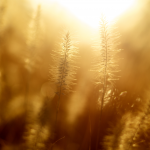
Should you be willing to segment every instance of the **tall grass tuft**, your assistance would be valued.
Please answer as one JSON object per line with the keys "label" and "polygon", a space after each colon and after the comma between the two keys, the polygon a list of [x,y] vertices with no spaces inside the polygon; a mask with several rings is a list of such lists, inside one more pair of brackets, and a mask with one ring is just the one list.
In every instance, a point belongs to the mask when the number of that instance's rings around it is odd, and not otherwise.
{"label": "tall grass tuft", "polygon": [[57,101],[56,116],[54,126],[54,132],[56,133],[58,121],[58,117],[60,108],[62,95],[66,94],[72,91],[72,86],[75,84],[76,78],[75,76],[78,68],[76,64],[77,63],[78,55],[78,49],[76,45],[78,43],[74,41],[71,38],[70,32],[68,30],[62,37],[57,50],[53,50],[52,56],[54,64],[50,69],[51,79],[51,80],[57,84],[57,93],[58,97]]}
{"label": "tall grass tuft", "polygon": [[41,42],[41,6],[39,5],[38,4],[35,16],[32,18],[28,28],[27,43],[27,56],[25,61],[26,65],[25,67],[27,68],[29,72],[33,72],[35,67],[36,67],[37,59],[38,61],[38,56],[39,46]]}
{"label": "tall grass tuft", "polygon": [[100,36],[98,40],[95,43],[93,47],[95,55],[93,61],[93,66],[92,70],[94,73],[94,78],[95,82],[98,87],[99,91],[99,97],[98,101],[100,105],[99,117],[97,141],[97,148],[95,149],[98,149],[99,138],[100,126],[100,122],[102,119],[102,113],[104,105],[110,100],[111,94],[115,88],[115,83],[119,78],[119,59],[117,54],[119,53],[121,49],[118,48],[119,43],[120,45],[119,38],[120,36],[118,32],[117,33],[117,29],[114,25],[109,24],[104,15],[101,16],[99,32]]}
{"label": "tall grass tuft", "polygon": [[106,135],[103,142],[103,146],[105,150],[121,150],[119,149],[126,150],[130,150],[134,149],[138,150],[145,149],[149,149],[149,125],[150,107],[150,103],[148,98],[144,97],[143,98],[137,97],[135,101],[134,105],[130,106],[130,110],[128,110],[120,117],[119,118],[114,125],[110,127],[108,131],[108,135]]}
{"label": "tall grass tuft", "polygon": [[0,4],[0,96],[1,98],[2,84],[2,55],[3,51],[2,47],[3,41],[2,43],[2,38],[4,30],[5,15],[7,8],[7,1],[1,1]]}
{"label": "tall grass tuft", "polygon": [[[40,49],[41,39],[41,7],[42,6],[38,5],[34,16],[29,24],[28,28],[27,41],[26,40],[27,45],[27,49],[25,59],[26,78],[25,100],[26,118],[26,128],[24,137],[26,144],[26,148],[36,149],[40,149],[40,147],[44,147],[45,145],[43,144],[45,139],[44,140],[44,136],[46,137],[46,134],[44,135],[44,132],[47,132],[45,128],[39,124],[39,117],[37,113],[35,112],[33,104],[33,100],[31,101],[30,102],[31,95],[32,85],[33,75],[36,69],[38,61],[39,61],[38,50]],[[38,104],[38,96],[36,99]],[[41,145],[38,144],[41,142]]]}

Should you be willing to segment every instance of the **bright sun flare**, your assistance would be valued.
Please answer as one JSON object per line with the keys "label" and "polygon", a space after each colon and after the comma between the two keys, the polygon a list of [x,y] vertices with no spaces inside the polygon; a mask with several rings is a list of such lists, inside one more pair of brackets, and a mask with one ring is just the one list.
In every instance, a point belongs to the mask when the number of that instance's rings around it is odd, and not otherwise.
{"label": "bright sun flare", "polygon": [[36,1],[38,3],[40,3],[45,6],[48,6],[49,3],[56,1],[68,9],[78,18],[82,21],[86,23],[92,27],[95,28],[99,26],[99,23],[100,17],[102,13],[106,16],[107,20],[111,21],[112,20],[118,16],[126,10],[132,5],[135,0],[33,0]]}

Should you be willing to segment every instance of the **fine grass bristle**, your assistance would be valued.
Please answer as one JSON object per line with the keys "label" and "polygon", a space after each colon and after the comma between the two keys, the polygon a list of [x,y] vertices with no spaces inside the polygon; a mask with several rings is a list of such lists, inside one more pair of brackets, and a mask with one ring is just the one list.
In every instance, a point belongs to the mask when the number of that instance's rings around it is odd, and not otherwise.
{"label": "fine grass bristle", "polygon": [[56,132],[57,128],[58,116],[60,108],[61,99],[62,95],[66,94],[72,91],[72,88],[75,83],[76,79],[75,75],[78,68],[76,64],[77,63],[78,53],[78,49],[75,44],[75,43],[71,38],[70,32],[68,30],[62,37],[57,50],[53,50],[52,56],[54,64],[54,66],[50,68],[51,80],[57,84],[57,95],[58,93],[56,116],[54,127],[54,132]]}
{"label": "fine grass bristle", "polygon": [[96,84],[99,88],[99,98],[98,100],[100,105],[99,118],[97,138],[97,150],[98,148],[99,137],[100,127],[100,120],[102,120],[102,113],[104,105],[108,102],[110,98],[109,98],[111,94],[115,88],[115,81],[119,79],[118,72],[120,71],[118,62],[117,55],[120,50],[117,46],[120,44],[118,38],[119,38],[118,34],[114,31],[112,27],[107,21],[104,15],[102,15],[101,18],[100,22],[100,26],[99,31],[100,35],[99,39],[93,47],[95,55],[94,59],[93,60],[93,68],[91,69],[94,73],[94,79]]}

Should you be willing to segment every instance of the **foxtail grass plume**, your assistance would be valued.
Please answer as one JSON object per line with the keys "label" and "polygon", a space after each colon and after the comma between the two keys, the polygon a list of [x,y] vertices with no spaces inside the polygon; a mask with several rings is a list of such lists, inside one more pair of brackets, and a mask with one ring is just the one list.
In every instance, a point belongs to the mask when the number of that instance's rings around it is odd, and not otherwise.
{"label": "foxtail grass plume", "polygon": [[38,60],[39,59],[38,56],[40,45],[42,40],[41,35],[41,7],[39,4],[37,7],[36,13],[32,20],[31,21],[30,25],[29,23],[29,28],[27,40],[28,51],[27,54],[28,55],[25,60],[26,65],[24,66],[30,71],[32,71],[35,67]]}
{"label": "foxtail grass plume", "polygon": [[108,23],[105,17],[105,16],[102,15],[100,23],[100,27],[99,32],[100,36],[98,40],[95,43],[93,47],[94,55],[92,67],[91,71],[93,71],[94,75],[94,79],[97,86],[99,86],[99,91],[100,93],[104,93],[104,98],[107,97],[105,102],[104,101],[101,101],[102,105],[107,101],[110,94],[113,88],[115,88],[115,84],[116,80],[119,80],[119,73],[120,71],[119,66],[119,62],[118,53],[122,50],[118,48],[119,44],[120,44],[119,39],[120,36],[114,23],[113,25],[112,25]]}
{"label": "foxtail grass plume", "polygon": [[77,63],[78,55],[78,48],[75,46],[76,44],[77,43],[72,41],[74,40],[71,40],[70,32],[66,32],[62,37],[60,44],[59,42],[58,50],[54,50],[52,56],[54,62],[54,66],[52,68],[51,66],[50,72],[52,79],[52,81],[56,83],[58,85],[57,88],[58,99],[57,100],[56,116],[54,128],[54,132],[56,132],[59,109],[60,109],[60,104],[61,98],[63,94],[66,94],[72,91],[72,87],[75,83],[76,79],[75,76],[78,68],[76,64]]}
{"label": "foxtail grass plume", "polygon": [[78,49],[75,45],[77,44],[71,40],[71,37],[69,32],[67,32],[62,38],[60,43],[59,46],[58,50],[53,50],[53,52],[52,57],[54,62],[54,66],[52,68],[51,66],[50,72],[52,79],[53,82],[57,83],[58,87],[57,93],[61,95],[72,91],[72,90],[71,86],[75,84],[75,78],[76,72],[78,68],[76,64],[78,56]]}
{"label": "foxtail grass plume", "polygon": [[108,23],[104,15],[102,15],[101,18],[100,23],[100,27],[99,31],[100,37],[98,41],[95,42],[97,43],[93,46],[95,55],[93,62],[93,66],[92,70],[94,73],[94,79],[96,84],[99,88],[99,96],[98,103],[99,103],[101,108],[100,109],[99,114],[98,129],[97,136],[96,149],[98,149],[99,137],[101,123],[99,122],[102,122],[102,113],[104,105],[109,101],[114,88],[115,88],[115,81],[119,79],[118,72],[120,71],[119,68],[117,55],[120,50],[118,47],[119,43],[119,34],[115,31],[117,31],[116,28],[115,28]]}
{"label": "foxtail grass plume", "polygon": [[123,114],[113,126],[110,127],[108,131],[108,135],[105,136],[103,141],[103,145],[104,149],[109,150],[128,150],[135,149],[139,150],[144,149],[148,149],[150,148],[149,144],[149,124],[150,118],[149,120],[150,114],[150,104],[149,99],[147,99],[143,98],[143,99],[139,101],[140,98],[137,98],[139,105],[138,107],[136,106],[135,105],[136,109],[134,113],[130,110]]}

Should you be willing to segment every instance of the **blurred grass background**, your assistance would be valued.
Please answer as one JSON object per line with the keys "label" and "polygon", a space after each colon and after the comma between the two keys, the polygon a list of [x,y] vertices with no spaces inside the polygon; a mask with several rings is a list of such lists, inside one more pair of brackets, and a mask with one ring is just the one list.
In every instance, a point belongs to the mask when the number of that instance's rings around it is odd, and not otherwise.
{"label": "blurred grass background", "polygon": [[[23,149],[29,147],[35,149],[35,143],[37,143],[36,149],[49,149],[51,141],[56,108],[56,102],[57,96],[55,93],[57,89],[55,84],[51,82],[51,77],[48,70],[53,63],[50,55],[52,50],[57,49],[57,45],[60,41],[60,34],[64,28],[70,31],[79,43],[79,49],[80,59],[78,63],[79,68],[76,77],[77,83],[73,88],[74,92],[63,96],[60,112],[58,133],[56,139],[64,138],[58,142],[52,149],[61,150],[75,150],[80,149],[84,150],[89,149],[90,138],[91,140],[91,149],[95,150],[95,143],[97,128],[97,109],[98,89],[95,89],[92,80],[92,76],[89,71],[91,66],[92,52],[93,29],[83,23],[57,3],[52,3],[49,8],[49,12],[44,12],[44,8],[34,9],[30,2],[25,0],[1,0],[0,3],[0,149],[5,150],[14,150]],[[121,47],[123,50],[120,54],[120,59],[121,77],[117,84],[116,96],[117,101],[111,101],[105,106],[104,110],[103,125],[101,131],[101,135],[100,147],[107,149],[118,150],[120,145],[124,145],[120,149],[125,149],[129,146],[120,142],[123,132],[127,133],[129,128],[133,133],[140,123],[137,117],[142,118],[145,114],[145,110],[149,109],[150,64],[149,54],[150,46],[150,0],[137,0],[137,3],[120,17],[117,22],[118,30],[121,34]],[[149,148],[149,135],[145,134],[149,132],[149,124],[148,119],[149,113],[146,113],[147,119],[145,117],[145,130],[140,130],[136,143],[140,143],[144,138],[144,142],[135,148],[137,149],[144,149]],[[116,135],[116,145],[113,147],[109,142],[113,142],[112,138],[106,139],[108,135],[112,136]],[[127,144],[128,138],[132,139],[132,134],[129,132],[127,137],[123,138]],[[124,97],[118,95],[123,91],[127,91]],[[129,127],[125,123],[130,123],[134,127]],[[92,136],[89,130],[90,126],[92,130]],[[130,121],[134,118],[136,123]],[[109,127],[113,132],[108,132]],[[116,134],[118,129],[121,134]],[[92,117],[89,122],[89,115]]]}

